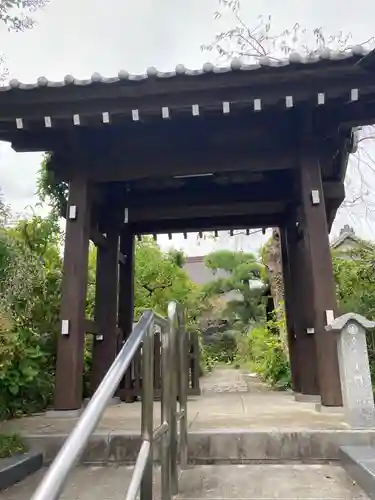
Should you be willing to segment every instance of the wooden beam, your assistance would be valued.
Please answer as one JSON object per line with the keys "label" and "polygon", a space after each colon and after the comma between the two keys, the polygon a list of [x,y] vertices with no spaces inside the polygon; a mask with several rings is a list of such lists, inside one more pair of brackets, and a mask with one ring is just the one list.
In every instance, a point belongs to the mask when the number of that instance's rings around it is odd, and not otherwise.
{"label": "wooden beam", "polygon": [[258,214],[250,215],[235,215],[215,217],[199,217],[188,219],[179,219],[151,220],[139,222],[133,225],[135,234],[151,234],[174,233],[222,230],[255,228],[268,227],[276,227],[282,225],[285,219],[284,214]]}
{"label": "wooden beam", "polygon": [[141,208],[133,208],[131,211],[131,219],[134,224],[141,222],[146,222],[151,219],[155,221],[158,220],[179,219],[183,220],[200,217],[203,215],[206,217],[216,217],[242,215],[280,214],[286,210],[287,202],[267,202],[258,202],[254,203],[248,202],[244,202],[228,204],[209,205],[195,206],[197,205],[188,206],[180,206],[168,207],[160,206]]}
{"label": "wooden beam", "polygon": [[95,227],[91,227],[90,232],[90,239],[94,244],[95,246],[100,247],[106,248],[107,246],[107,238]]}
{"label": "wooden beam", "polygon": [[309,294],[309,299],[305,306],[305,315],[310,318],[310,323],[306,328],[313,328],[317,357],[319,388],[323,406],[342,406],[342,401],[339,372],[337,346],[336,337],[327,334],[325,327],[328,321],[327,316],[331,310],[334,315],[336,307],[335,285],[332,267],[331,254],[328,233],[327,217],[324,199],[320,199],[320,203],[313,203],[311,197],[312,190],[322,191],[321,169],[319,163],[319,155],[310,145],[302,143],[300,162],[298,172],[301,188],[301,197],[304,229],[303,238],[306,262],[305,266],[309,271],[311,280],[303,284]]}
{"label": "wooden beam", "polygon": [[117,228],[108,227],[107,248],[99,247],[97,252],[96,269],[95,316],[100,335],[95,335],[92,350],[92,366],[90,382],[90,391],[93,395],[99,385],[102,381],[116,357],[118,344],[117,331],[117,321],[118,287],[119,260],[118,256],[119,250],[119,232]]}
{"label": "wooden beam", "polygon": [[345,187],[343,182],[338,182],[326,181],[324,182],[323,183],[323,187],[324,197],[327,201],[327,199],[332,200],[338,200],[338,201],[340,205],[345,198]]}
{"label": "wooden beam", "polygon": [[85,333],[95,335],[99,333],[99,329],[97,323],[93,320],[89,319],[85,319],[85,323],[84,321],[85,327]]}
{"label": "wooden beam", "polygon": [[374,95],[372,95],[367,98],[362,96],[362,91],[358,101],[350,102],[350,97],[344,102],[342,101],[334,106],[328,106],[320,108],[316,113],[314,119],[314,127],[318,129],[322,127],[327,130],[332,129],[337,129],[338,126],[348,129],[359,126],[372,125],[375,123],[375,87],[374,90]]}
{"label": "wooden beam", "polygon": [[358,61],[355,64],[355,66],[362,68],[368,71],[373,71],[375,68],[375,50],[373,50],[367,54]]}
{"label": "wooden beam", "polygon": [[231,184],[230,180],[224,184],[219,184],[215,182],[214,177],[208,177],[206,181],[194,182],[194,180],[181,188],[177,189],[166,188],[162,190],[154,190],[150,191],[139,189],[129,190],[126,194],[126,202],[130,211],[137,208],[156,207],[196,206],[215,205],[226,205],[243,202],[249,202],[254,203],[271,201],[269,202],[286,201],[293,197],[293,185],[286,170],[283,175],[266,182],[256,182],[236,184]]}
{"label": "wooden beam", "polygon": [[75,410],[81,408],[82,400],[82,382],[84,358],[85,318],[85,306],[87,286],[90,219],[91,206],[90,206],[89,185],[86,180],[76,178],[69,185],[69,206],[76,207],[77,217],[73,219],[67,219],[66,227],[60,316],[61,320],[61,330],[58,336],[55,395],[54,406],[56,410]]}
{"label": "wooden beam", "polygon": [[[175,208],[179,206],[188,207],[192,206],[229,205],[236,203],[248,203],[287,202],[293,199],[295,194],[292,180],[289,176],[287,170],[280,175],[265,182],[254,182],[246,184],[217,184],[213,181],[199,184],[188,185],[178,189],[149,190],[136,189],[126,192],[126,203],[132,213],[140,209],[144,210],[165,207]],[[324,194],[326,198],[340,198],[345,195],[345,190],[342,182],[328,181],[323,183]]]}
{"label": "wooden beam", "polygon": [[[108,157],[105,163],[99,159],[82,158],[80,165],[81,170],[87,174],[91,182],[123,182],[150,177],[158,177],[205,174],[214,172],[247,171],[251,172],[260,171],[283,170],[293,168],[294,162],[291,151],[266,150],[255,153],[253,149],[243,148],[230,149],[223,147],[212,151],[202,151],[198,149],[193,151],[177,151],[172,148],[166,148],[150,152],[146,150],[140,150],[138,156],[124,155],[122,160],[113,161],[112,167],[108,167]],[[66,168],[67,160],[57,158],[53,168],[64,178],[69,179],[74,173],[74,168]],[[155,158],[159,158],[158,167],[155,169]]]}

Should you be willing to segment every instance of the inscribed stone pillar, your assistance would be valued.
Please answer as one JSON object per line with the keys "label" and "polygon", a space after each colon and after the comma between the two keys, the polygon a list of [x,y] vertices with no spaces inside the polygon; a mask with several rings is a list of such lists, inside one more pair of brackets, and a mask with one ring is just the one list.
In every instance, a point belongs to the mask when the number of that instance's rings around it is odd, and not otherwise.
{"label": "inscribed stone pillar", "polygon": [[92,359],[92,370],[90,384],[90,393],[93,394],[101,382],[116,357],[117,351],[117,314],[118,292],[119,247],[119,234],[118,230],[114,228],[109,228],[106,234],[106,246],[98,246],[97,253],[96,284],[95,309],[95,321],[98,328],[98,334],[94,336]]}
{"label": "inscribed stone pillar", "polygon": [[78,178],[72,180],[69,185],[69,193],[66,226],[63,272],[61,304],[60,314],[61,320],[61,327],[57,345],[57,361],[54,406],[55,410],[77,410],[81,408],[82,402],[82,396],[85,326],[85,307],[87,286],[90,215],[89,187],[86,180]]}
{"label": "inscribed stone pillar", "polygon": [[305,249],[306,268],[310,269],[309,278],[305,285],[311,295],[311,302],[305,305],[305,314],[312,311],[311,324],[305,325],[315,338],[318,372],[318,381],[322,406],[335,407],[342,405],[336,339],[333,335],[327,335],[325,328],[326,324],[330,322],[336,308],[335,290],[326,213],[319,160],[315,144],[306,143],[300,153],[298,169],[301,198],[302,215],[301,224]]}
{"label": "inscribed stone pillar", "polygon": [[338,343],[337,341],[340,378],[343,403],[346,418],[349,425],[354,428],[373,428],[375,425],[375,410],[367,346],[366,341],[366,329],[373,329],[375,326],[375,322],[371,322],[356,314],[348,313],[334,320],[331,324],[326,327],[327,333],[338,336]]}

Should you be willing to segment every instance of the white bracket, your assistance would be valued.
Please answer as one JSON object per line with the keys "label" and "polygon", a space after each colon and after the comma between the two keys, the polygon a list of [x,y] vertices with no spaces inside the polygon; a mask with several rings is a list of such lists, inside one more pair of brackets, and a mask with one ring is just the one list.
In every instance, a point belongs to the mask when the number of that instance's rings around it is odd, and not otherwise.
{"label": "white bracket", "polygon": [[310,335],[315,333],[315,329],[313,328],[307,328],[306,331],[306,333]]}
{"label": "white bracket", "polygon": [[254,111],[261,111],[262,108],[261,99],[257,98],[258,99],[254,99]]}
{"label": "white bracket", "polygon": [[62,320],[61,325],[61,335],[69,335],[69,320]]}
{"label": "white bracket", "polygon": [[320,203],[320,197],[319,190],[312,190],[311,192],[312,204],[315,205],[319,205]]}
{"label": "white bracket", "polygon": [[165,119],[169,119],[170,117],[169,108],[167,107],[162,107],[162,118]]}
{"label": "white bracket", "polygon": [[230,103],[228,102],[224,102],[222,103],[223,105],[223,113],[226,114],[230,113]]}
{"label": "white bracket", "polygon": [[77,207],[74,205],[70,205],[72,206],[69,206],[68,218],[71,220],[75,220],[77,217]]}
{"label": "white bracket", "polygon": [[128,223],[129,221],[129,212],[128,208],[125,208],[124,215],[124,223]]}
{"label": "white bracket", "polygon": [[327,310],[325,311],[326,319],[326,324],[329,325],[334,322],[334,314],[333,310]]}
{"label": "white bracket", "polygon": [[132,117],[133,121],[139,121],[139,112],[137,108],[136,110],[132,110]]}
{"label": "white bracket", "polygon": [[103,112],[102,115],[102,122],[107,124],[110,123],[110,119],[109,112]]}
{"label": "white bracket", "polygon": [[23,129],[23,119],[21,118],[16,118],[16,125],[17,129]]}
{"label": "white bracket", "polygon": [[80,118],[79,114],[75,114],[74,116],[73,114],[73,123],[75,126],[79,126],[80,124]]}
{"label": "white bracket", "polygon": [[45,116],[44,118],[45,126],[46,128],[50,128],[52,127],[52,123],[51,118],[50,116]]}
{"label": "white bracket", "polygon": [[192,115],[195,116],[199,116],[199,105],[197,104],[193,104],[192,107]]}
{"label": "white bracket", "polygon": [[359,99],[359,89],[355,88],[353,89],[351,89],[350,99],[353,103],[353,101],[358,101]]}
{"label": "white bracket", "polygon": [[285,102],[286,108],[290,108],[293,107],[293,96],[286,96],[285,98]]}
{"label": "white bracket", "polygon": [[103,334],[97,334],[95,337],[96,340],[98,341],[102,341],[104,338]]}

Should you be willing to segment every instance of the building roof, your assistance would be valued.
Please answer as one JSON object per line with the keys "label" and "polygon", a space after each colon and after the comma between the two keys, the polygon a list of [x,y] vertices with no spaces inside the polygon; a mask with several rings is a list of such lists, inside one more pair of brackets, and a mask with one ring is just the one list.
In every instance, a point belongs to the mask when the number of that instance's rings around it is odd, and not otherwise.
{"label": "building roof", "polygon": [[339,236],[331,243],[331,248],[335,249],[339,249],[344,243],[353,243],[356,245],[360,245],[363,247],[372,247],[367,241],[360,238],[356,235],[352,227],[348,225],[344,225],[340,232]]}
{"label": "building roof", "polygon": [[188,69],[182,64],[178,64],[174,71],[165,72],[159,71],[154,67],[149,67],[143,74],[132,74],[125,70],[120,70],[117,76],[111,77],[105,77],[96,72],[93,73],[90,78],[84,79],[78,79],[71,75],[66,75],[62,81],[52,81],[41,75],[35,83],[23,83],[16,79],[10,80],[9,84],[4,86],[0,87],[1,91],[11,91],[16,89],[25,90],[30,90],[47,87],[56,88],[73,85],[78,86],[86,86],[99,83],[104,84],[109,84],[129,82],[143,82],[148,79],[168,79],[176,77],[188,77],[204,75],[209,73],[220,74],[237,71],[248,72],[246,71],[269,72],[273,72],[279,70],[289,71],[299,69],[306,69],[306,67],[313,64],[316,68],[339,63],[343,61],[347,62],[352,60],[353,64],[371,52],[359,45],[354,47],[348,51],[334,52],[326,49],[315,55],[306,56],[296,53],[291,53],[288,58],[280,60],[268,57],[260,58],[258,62],[254,64],[245,64],[239,59],[233,59],[229,65],[225,66],[216,66],[211,63],[205,63],[201,69],[192,70]]}

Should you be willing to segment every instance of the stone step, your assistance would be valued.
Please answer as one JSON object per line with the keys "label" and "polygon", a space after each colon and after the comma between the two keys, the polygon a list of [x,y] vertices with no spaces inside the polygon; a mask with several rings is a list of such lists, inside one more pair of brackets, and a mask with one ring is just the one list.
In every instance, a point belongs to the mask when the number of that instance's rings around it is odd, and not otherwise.
{"label": "stone step", "polygon": [[9,458],[4,458],[0,459],[0,490],[3,490],[26,478],[43,467],[43,455],[39,452],[30,451],[26,453],[18,454]]}
{"label": "stone step", "polygon": [[[301,500],[331,499],[364,500],[369,499],[339,465],[321,464],[317,465],[295,464],[271,465],[234,465],[194,466],[184,471],[180,480],[180,492],[178,496],[180,500],[197,499],[245,499],[250,500],[281,499],[288,500],[297,498]],[[60,500],[123,500],[133,471],[133,466],[81,466],[74,471]],[[0,500],[29,500],[44,472],[38,473],[6,491],[0,492]],[[160,469],[155,467],[155,476],[154,498],[160,499]]]}
{"label": "stone step", "polygon": [[340,448],[341,460],[343,466],[347,472],[369,496],[373,500],[375,500],[375,448],[368,446],[344,446]]}
{"label": "stone step", "polygon": [[[375,445],[375,431],[351,430],[340,430],[262,431],[254,431],[233,429],[189,432],[189,459],[191,463],[197,464],[258,462],[267,461],[282,461],[293,460],[311,462],[325,460],[339,460],[340,456],[339,450],[340,446],[368,446]],[[134,433],[112,431],[97,433],[93,435],[83,455],[81,462],[87,464],[131,464],[135,462],[141,443],[140,436]],[[50,463],[66,439],[67,435],[45,434],[39,434],[26,438],[33,449],[37,449],[43,452],[45,465]],[[158,461],[159,449],[155,444],[155,460]]]}

